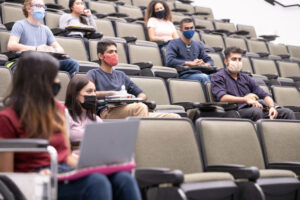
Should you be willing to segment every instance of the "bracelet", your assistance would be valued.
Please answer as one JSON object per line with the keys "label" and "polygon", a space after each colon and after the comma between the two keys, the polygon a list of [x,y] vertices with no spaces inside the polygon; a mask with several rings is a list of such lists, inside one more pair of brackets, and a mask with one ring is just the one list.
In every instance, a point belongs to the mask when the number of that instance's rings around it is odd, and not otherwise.
{"label": "bracelet", "polygon": [[275,108],[275,106],[271,106],[268,108]]}

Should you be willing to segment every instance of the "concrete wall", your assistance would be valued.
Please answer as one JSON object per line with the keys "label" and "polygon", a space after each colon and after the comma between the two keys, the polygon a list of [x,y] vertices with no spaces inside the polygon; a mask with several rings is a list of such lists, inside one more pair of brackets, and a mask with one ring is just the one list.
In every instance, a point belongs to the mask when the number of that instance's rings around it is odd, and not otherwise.
{"label": "concrete wall", "polygon": [[[268,3],[263,0],[194,0],[194,5],[212,8],[214,13],[215,19],[230,18],[232,23],[239,24],[254,25],[257,35],[270,34],[275,34],[281,36],[275,40],[275,43],[280,43],[296,45],[300,46],[300,7],[284,8],[278,5],[274,6]],[[286,5],[289,4],[300,4],[300,0],[276,0]]]}

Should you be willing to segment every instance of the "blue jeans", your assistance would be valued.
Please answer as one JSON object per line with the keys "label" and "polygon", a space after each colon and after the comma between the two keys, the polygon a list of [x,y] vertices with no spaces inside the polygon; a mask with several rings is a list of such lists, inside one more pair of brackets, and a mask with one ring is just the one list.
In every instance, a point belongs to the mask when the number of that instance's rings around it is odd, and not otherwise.
{"label": "blue jeans", "polygon": [[60,68],[59,70],[63,71],[67,71],[69,74],[71,78],[74,72],[78,72],[79,70],[79,65],[77,61],[72,59],[62,59],[64,60],[59,60],[60,64]]}
{"label": "blue jeans", "polygon": [[119,172],[114,174],[107,176],[101,174],[95,173],[80,179],[67,182],[69,183],[59,182],[58,187],[58,200],[113,200],[111,199],[118,200],[141,200],[141,198],[137,184],[135,180],[129,173],[125,172]]}
{"label": "blue jeans", "polygon": [[200,72],[198,73],[187,73],[180,76],[181,79],[195,80],[200,81],[201,84],[203,89],[205,88],[205,82],[210,82],[210,76],[206,74]]}

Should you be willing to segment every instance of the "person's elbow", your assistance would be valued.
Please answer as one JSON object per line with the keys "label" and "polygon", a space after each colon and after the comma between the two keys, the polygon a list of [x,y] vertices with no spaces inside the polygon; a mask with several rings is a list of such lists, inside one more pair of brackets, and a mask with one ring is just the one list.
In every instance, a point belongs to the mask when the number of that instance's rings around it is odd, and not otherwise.
{"label": "person's elbow", "polygon": [[13,51],[16,49],[14,48],[15,46],[14,42],[9,41],[7,45],[7,50],[9,51]]}

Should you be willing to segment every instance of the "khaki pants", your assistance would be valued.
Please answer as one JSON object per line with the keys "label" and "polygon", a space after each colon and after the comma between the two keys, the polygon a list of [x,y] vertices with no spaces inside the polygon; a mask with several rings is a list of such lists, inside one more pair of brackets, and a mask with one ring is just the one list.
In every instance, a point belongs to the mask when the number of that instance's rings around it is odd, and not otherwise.
{"label": "khaki pants", "polygon": [[167,118],[179,118],[181,117],[177,114],[173,113],[150,113],[148,112],[148,108],[145,104],[141,103],[131,103],[133,104],[129,104],[118,106],[111,106],[107,108],[101,112],[101,118],[104,119],[120,119],[125,118],[130,116],[141,117],[148,117]]}

